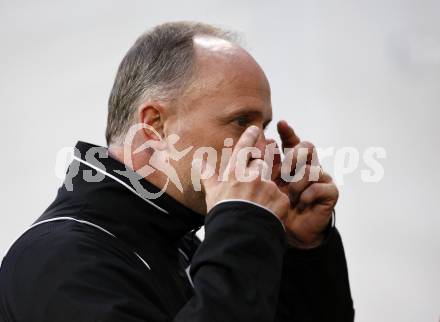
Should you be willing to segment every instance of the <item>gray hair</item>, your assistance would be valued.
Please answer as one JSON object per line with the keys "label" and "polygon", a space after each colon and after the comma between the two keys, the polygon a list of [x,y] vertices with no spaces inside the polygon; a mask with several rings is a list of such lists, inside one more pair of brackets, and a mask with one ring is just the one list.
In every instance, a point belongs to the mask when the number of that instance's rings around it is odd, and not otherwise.
{"label": "gray hair", "polygon": [[108,103],[108,113],[106,133],[107,144],[119,143],[135,121],[137,106],[147,99],[155,99],[163,101],[169,101],[175,99],[188,83],[194,73],[194,57],[193,38],[197,35],[206,35],[221,38],[235,43],[238,38],[234,33],[203,23],[187,22],[173,22],[159,25],[141,35],[128,51],[120,63]]}

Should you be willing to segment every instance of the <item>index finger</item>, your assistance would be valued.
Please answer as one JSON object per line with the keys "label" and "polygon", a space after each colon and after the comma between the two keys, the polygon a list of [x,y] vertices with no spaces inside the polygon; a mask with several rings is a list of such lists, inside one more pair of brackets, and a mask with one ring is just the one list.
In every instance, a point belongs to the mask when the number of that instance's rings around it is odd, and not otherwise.
{"label": "index finger", "polygon": [[293,129],[286,121],[282,120],[280,121],[279,121],[277,125],[277,129],[281,139],[283,152],[286,148],[292,148],[296,146],[296,145],[300,143],[300,139],[296,134]]}
{"label": "index finger", "polygon": [[[240,150],[247,147],[254,147],[258,139],[259,135],[259,128],[256,126],[252,125],[247,128],[242,134],[235,146],[232,153],[229,164],[235,166],[235,165],[237,161],[237,157]],[[249,159],[246,160],[246,165],[250,158],[249,153],[245,156]]]}

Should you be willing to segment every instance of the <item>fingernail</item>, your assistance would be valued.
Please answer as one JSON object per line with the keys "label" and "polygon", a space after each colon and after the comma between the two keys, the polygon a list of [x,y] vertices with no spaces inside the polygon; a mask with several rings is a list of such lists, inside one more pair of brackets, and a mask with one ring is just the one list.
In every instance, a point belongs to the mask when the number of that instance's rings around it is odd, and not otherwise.
{"label": "fingernail", "polygon": [[251,125],[248,129],[249,133],[253,135],[257,135],[259,132],[259,130],[257,126],[252,125],[252,127]]}

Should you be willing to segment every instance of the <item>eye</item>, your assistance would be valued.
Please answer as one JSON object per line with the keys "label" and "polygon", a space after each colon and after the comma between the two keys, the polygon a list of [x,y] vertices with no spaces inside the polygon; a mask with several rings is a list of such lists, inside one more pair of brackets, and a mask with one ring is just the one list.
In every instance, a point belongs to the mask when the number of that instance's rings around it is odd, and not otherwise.
{"label": "eye", "polygon": [[238,117],[234,119],[234,122],[241,127],[245,127],[250,124],[251,121],[249,117],[244,115],[240,116],[238,116]]}

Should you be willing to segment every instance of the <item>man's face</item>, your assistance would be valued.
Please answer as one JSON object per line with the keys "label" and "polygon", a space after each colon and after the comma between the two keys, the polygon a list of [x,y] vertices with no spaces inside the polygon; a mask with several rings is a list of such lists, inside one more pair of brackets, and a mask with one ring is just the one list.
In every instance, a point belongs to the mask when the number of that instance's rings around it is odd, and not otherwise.
{"label": "man's face", "polygon": [[[193,150],[177,162],[172,163],[178,174],[184,189],[184,200],[201,213],[204,206],[199,206],[203,201],[203,194],[195,193],[191,180],[191,164],[195,150],[200,147],[213,147],[217,152],[217,174],[225,138],[231,138],[235,144],[244,130],[251,125],[255,125],[262,130],[270,123],[272,115],[270,88],[264,73],[252,57],[240,47],[219,39],[210,37],[199,37],[194,40],[196,51],[196,63],[197,67],[195,81],[191,84],[177,104],[175,114],[168,119],[165,126],[165,135],[176,134],[181,138],[175,146],[178,150],[182,150],[189,146],[194,146]],[[264,153],[266,142],[263,130],[262,132],[256,146]]]}

